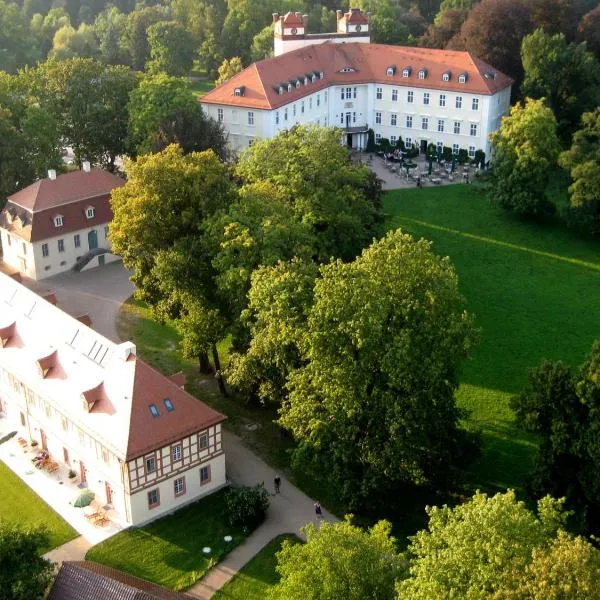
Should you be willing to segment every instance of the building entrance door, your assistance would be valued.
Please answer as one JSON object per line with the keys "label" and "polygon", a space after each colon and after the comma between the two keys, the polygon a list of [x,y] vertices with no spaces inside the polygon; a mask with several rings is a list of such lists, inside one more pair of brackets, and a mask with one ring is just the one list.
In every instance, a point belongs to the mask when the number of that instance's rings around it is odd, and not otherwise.
{"label": "building entrance door", "polygon": [[98,256],[98,258],[99,266],[103,266],[105,263],[105,256],[106,255],[102,254]]}
{"label": "building entrance door", "polygon": [[97,248],[98,247],[97,230],[93,230],[88,233],[88,242],[89,250],[92,250]]}
{"label": "building entrance door", "polygon": [[421,140],[420,143],[420,150],[421,154],[425,154],[427,150],[427,140]]}
{"label": "building entrance door", "polygon": [[352,142],[352,134],[347,134],[347,146],[348,148],[352,148],[353,147]]}
{"label": "building entrance door", "polygon": [[347,129],[348,128],[351,126],[351,113],[349,112],[347,112],[345,116],[345,121]]}

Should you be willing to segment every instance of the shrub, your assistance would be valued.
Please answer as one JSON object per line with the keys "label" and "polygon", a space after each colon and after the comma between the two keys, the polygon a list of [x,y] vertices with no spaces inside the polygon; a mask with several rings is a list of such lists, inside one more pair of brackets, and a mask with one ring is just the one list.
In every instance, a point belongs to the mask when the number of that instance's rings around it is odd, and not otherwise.
{"label": "shrub", "polygon": [[77,475],[77,473],[72,469],[70,469],[68,473],[68,478],[70,479],[74,479]]}
{"label": "shrub", "polygon": [[460,165],[468,163],[470,159],[469,158],[468,151],[465,149],[459,149],[458,156],[458,161]]}
{"label": "shrub", "polygon": [[389,152],[393,149],[388,138],[381,138],[380,143],[380,147],[383,152]]}
{"label": "shrub", "polygon": [[442,157],[443,155],[443,160],[448,162],[452,160],[452,150],[449,146],[444,146],[443,148]]}
{"label": "shrub", "polygon": [[484,151],[482,150],[477,150],[475,153],[474,160],[474,164],[480,166],[482,169],[485,165],[485,158],[486,156]]}
{"label": "shrub", "polygon": [[437,150],[436,146],[432,143],[431,143],[427,146],[426,153],[426,157],[429,158],[435,158],[437,154]]}
{"label": "shrub", "polygon": [[396,148],[402,151],[405,151],[405,144],[401,136],[399,136],[397,141],[395,147]]}
{"label": "shrub", "polygon": [[365,151],[369,153],[375,152],[376,150],[375,137],[374,131],[372,129],[368,129],[367,135],[368,135],[367,139],[367,143]]}
{"label": "shrub", "polygon": [[232,525],[244,526],[250,528],[255,528],[263,521],[269,505],[269,494],[264,487],[264,483],[253,487],[246,487],[232,488],[225,494],[225,502],[229,519]]}

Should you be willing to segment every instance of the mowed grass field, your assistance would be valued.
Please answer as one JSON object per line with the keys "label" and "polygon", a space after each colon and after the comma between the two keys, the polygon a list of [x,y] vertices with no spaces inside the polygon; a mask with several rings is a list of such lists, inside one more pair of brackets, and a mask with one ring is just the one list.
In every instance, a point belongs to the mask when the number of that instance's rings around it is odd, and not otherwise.
{"label": "mowed grass field", "polygon": [[467,481],[470,488],[491,491],[522,487],[531,468],[536,441],[515,427],[513,414],[508,405],[511,396],[521,391],[527,382],[527,370],[540,364],[543,359],[560,360],[572,366],[580,365],[594,341],[600,337],[600,240],[587,239],[558,225],[538,224],[521,221],[490,205],[485,196],[472,185],[457,185],[445,187],[392,191],[386,194],[384,203],[390,229],[399,227],[415,236],[432,240],[435,253],[449,257],[457,270],[461,290],[481,332],[479,345],[462,369],[457,397],[460,406],[470,411],[469,423],[483,431],[483,456],[473,465]]}
{"label": "mowed grass field", "polygon": [[71,526],[2,462],[0,460],[0,520],[15,522],[25,527],[34,526],[32,527],[44,526],[48,532],[49,540],[48,546],[40,550],[42,554],[73,539],[79,535]]}

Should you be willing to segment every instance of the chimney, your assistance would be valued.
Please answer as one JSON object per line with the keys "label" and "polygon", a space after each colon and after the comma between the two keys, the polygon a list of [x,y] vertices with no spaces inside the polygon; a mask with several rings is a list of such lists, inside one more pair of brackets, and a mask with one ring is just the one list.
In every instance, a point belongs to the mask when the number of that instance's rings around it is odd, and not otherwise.
{"label": "chimney", "polygon": [[83,161],[82,164],[82,170],[87,173],[89,173],[91,169],[91,166],[89,161]]}
{"label": "chimney", "polygon": [[279,13],[275,12],[276,13],[272,13],[272,22],[275,23],[279,20]]}
{"label": "chimney", "polygon": [[302,19],[305,30],[306,32],[308,29],[308,21],[309,17],[308,14],[304,14],[303,16],[302,14]]}
{"label": "chimney", "polygon": [[49,169],[48,172],[48,178],[51,180],[56,180],[57,174],[55,169]]}

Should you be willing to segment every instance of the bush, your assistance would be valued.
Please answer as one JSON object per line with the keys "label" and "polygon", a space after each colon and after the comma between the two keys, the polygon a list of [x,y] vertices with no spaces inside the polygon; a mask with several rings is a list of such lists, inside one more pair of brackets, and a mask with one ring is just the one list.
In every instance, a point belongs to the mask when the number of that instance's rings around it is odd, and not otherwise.
{"label": "bush", "polygon": [[70,479],[74,479],[77,475],[77,473],[72,469],[70,469],[68,473],[68,478]]}
{"label": "bush", "polygon": [[405,151],[405,144],[401,136],[399,136],[397,141],[395,147],[396,148],[402,151]]}
{"label": "bush", "polygon": [[228,516],[232,525],[253,528],[257,527],[264,520],[266,512],[269,506],[269,494],[262,484],[252,487],[246,487],[232,488],[225,494],[225,500]]}
{"label": "bush", "polygon": [[465,149],[459,149],[458,156],[458,161],[460,165],[465,164],[469,162],[470,161],[468,153],[469,152]]}
{"label": "bush", "polygon": [[375,152],[376,150],[375,137],[374,131],[372,129],[368,129],[367,135],[368,135],[367,139],[367,143],[365,151],[369,153]]}
{"label": "bush", "polygon": [[429,158],[435,159],[437,155],[437,150],[436,146],[432,143],[431,143],[427,146],[426,153],[426,157]]}
{"label": "bush", "polygon": [[442,156],[443,156],[443,160],[448,162],[452,160],[452,150],[449,146],[444,146]]}
{"label": "bush", "polygon": [[478,150],[475,152],[474,159],[474,164],[480,166],[482,169],[485,165],[485,152],[482,150]]}
{"label": "bush", "polygon": [[379,145],[382,151],[387,153],[391,151],[392,147],[388,138],[381,138],[380,143]]}

